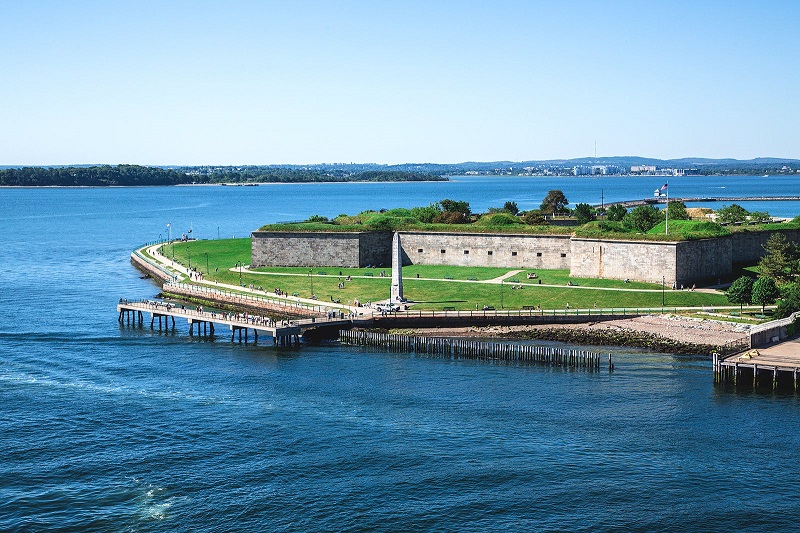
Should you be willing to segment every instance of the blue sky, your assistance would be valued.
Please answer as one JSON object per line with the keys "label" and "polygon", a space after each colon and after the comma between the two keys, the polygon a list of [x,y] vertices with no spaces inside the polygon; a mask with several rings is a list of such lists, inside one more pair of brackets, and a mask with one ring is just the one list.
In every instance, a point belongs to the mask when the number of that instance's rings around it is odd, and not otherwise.
{"label": "blue sky", "polygon": [[0,164],[256,164],[346,162],[453,162],[591,157],[596,140],[598,156],[635,155],[664,158],[693,156],[749,158],[763,156],[800,158],[800,23],[800,2],[690,1],[686,2],[422,1],[289,1],[45,1],[0,0]]}

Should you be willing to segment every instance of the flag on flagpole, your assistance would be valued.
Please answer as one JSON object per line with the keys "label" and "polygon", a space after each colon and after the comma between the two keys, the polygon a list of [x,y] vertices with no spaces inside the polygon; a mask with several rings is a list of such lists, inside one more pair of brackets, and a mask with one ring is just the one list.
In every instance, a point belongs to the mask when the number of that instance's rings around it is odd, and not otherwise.
{"label": "flag on flagpole", "polygon": [[668,188],[668,183],[666,183],[659,189],[662,191],[667,190]]}

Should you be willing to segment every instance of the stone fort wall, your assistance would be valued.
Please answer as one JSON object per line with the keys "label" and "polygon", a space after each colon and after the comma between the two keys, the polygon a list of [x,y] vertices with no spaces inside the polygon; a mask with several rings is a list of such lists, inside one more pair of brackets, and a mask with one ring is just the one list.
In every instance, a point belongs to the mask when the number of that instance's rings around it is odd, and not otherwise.
{"label": "stone fort wall", "polygon": [[392,233],[388,232],[281,232],[257,231],[252,233],[252,250],[251,263],[252,267],[277,266],[295,266],[308,267],[323,266],[349,268],[370,266],[386,266],[391,264],[391,245]]}
{"label": "stone fort wall", "polygon": [[481,234],[447,233],[400,232],[400,241],[404,254],[404,264],[498,267],[537,269],[570,269],[570,235],[546,236],[515,234]]}
{"label": "stone fort wall", "polygon": [[[556,235],[399,232],[403,254],[403,264],[470,266],[492,266],[525,269],[569,269],[572,276],[635,280],[659,283],[663,280],[670,286],[674,283],[687,286],[699,280],[719,278],[730,275],[736,262],[755,261],[764,254],[763,246],[773,231],[736,233],[728,237],[687,241],[601,240]],[[252,266],[359,267],[391,265],[392,232],[257,232],[252,233]],[[800,243],[800,230],[781,230],[788,239]]]}

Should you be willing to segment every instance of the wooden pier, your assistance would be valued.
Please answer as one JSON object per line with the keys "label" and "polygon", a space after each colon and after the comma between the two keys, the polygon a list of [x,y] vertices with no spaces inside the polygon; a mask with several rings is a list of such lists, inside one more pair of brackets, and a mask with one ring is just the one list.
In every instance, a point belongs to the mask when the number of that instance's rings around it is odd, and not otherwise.
{"label": "wooden pier", "polygon": [[271,337],[274,345],[290,346],[299,344],[301,336],[305,330],[323,327],[339,327],[352,325],[352,320],[339,315],[326,318],[315,318],[299,320],[275,320],[264,316],[245,313],[233,313],[206,311],[201,308],[193,309],[153,300],[133,301],[121,300],[117,307],[119,315],[118,320],[122,324],[144,325],[146,313],[150,315],[150,326],[153,330],[157,319],[159,330],[163,329],[175,328],[175,318],[187,319],[189,327],[189,335],[194,336],[196,325],[197,335],[215,335],[217,326],[227,327],[231,333],[231,342],[238,335],[238,340],[248,342],[249,331],[253,332],[254,342],[258,342],[259,334]]}
{"label": "wooden pier", "polygon": [[798,391],[798,379],[800,375],[800,339],[797,338],[766,347],[755,348],[726,358],[715,354],[713,360],[715,383],[741,385],[754,388],[770,386],[774,389],[786,387]]}
{"label": "wooden pier", "polygon": [[[393,351],[412,353],[432,357],[441,357],[455,359],[473,359],[524,364],[537,364],[545,366],[592,371],[599,371],[604,358],[597,352],[513,343],[496,343],[469,339],[413,336],[350,330],[340,330],[339,341],[344,344],[361,346],[384,347]],[[613,371],[613,364],[608,353],[608,369]]]}

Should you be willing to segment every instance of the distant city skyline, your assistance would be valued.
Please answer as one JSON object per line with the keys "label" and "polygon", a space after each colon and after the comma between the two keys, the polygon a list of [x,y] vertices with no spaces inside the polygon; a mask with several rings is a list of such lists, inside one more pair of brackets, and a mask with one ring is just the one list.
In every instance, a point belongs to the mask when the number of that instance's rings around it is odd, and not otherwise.
{"label": "distant city skyline", "polygon": [[377,2],[355,1],[114,2],[79,0],[67,2],[3,2],[0,65],[0,165],[136,164],[147,165],[245,165],[334,163],[459,163],[469,161],[525,161],[580,158],[596,156],[636,155],[648,158],[800,158],[797,60],[800,55],[800,2],[783,1],[764,3],[737,1],[638,3],[630,1],[592,2]]}

